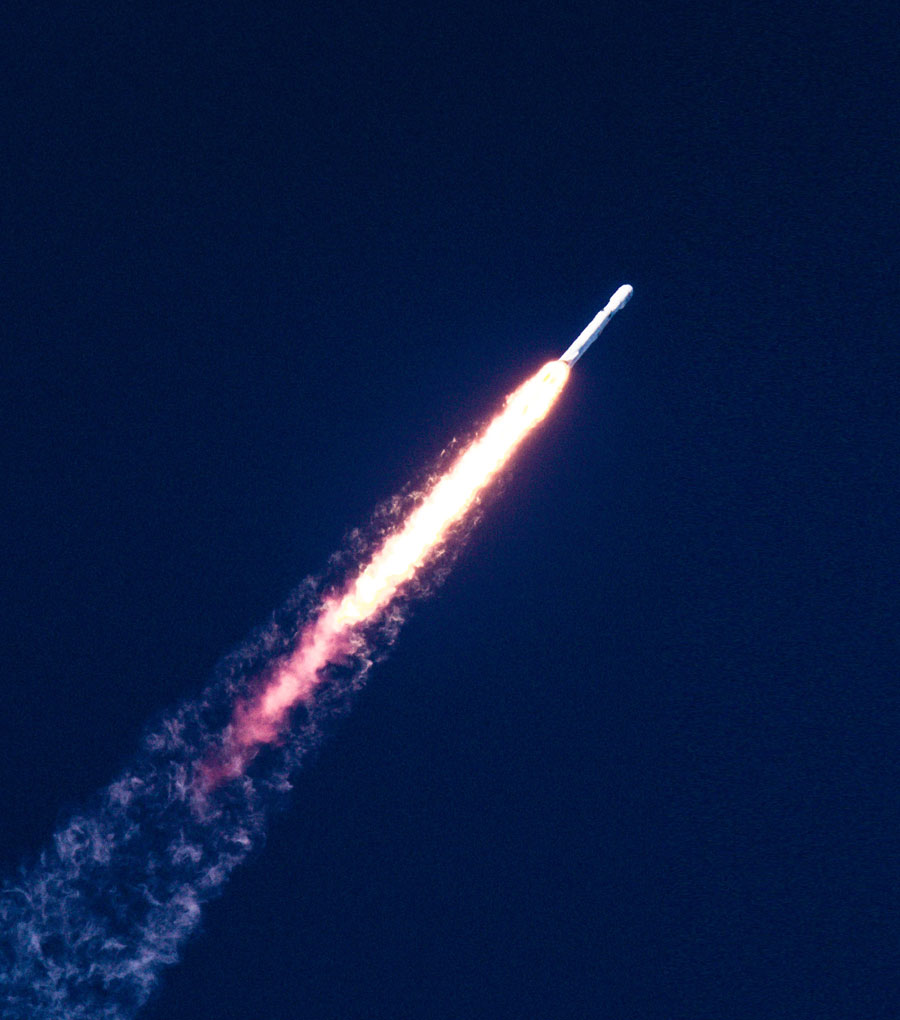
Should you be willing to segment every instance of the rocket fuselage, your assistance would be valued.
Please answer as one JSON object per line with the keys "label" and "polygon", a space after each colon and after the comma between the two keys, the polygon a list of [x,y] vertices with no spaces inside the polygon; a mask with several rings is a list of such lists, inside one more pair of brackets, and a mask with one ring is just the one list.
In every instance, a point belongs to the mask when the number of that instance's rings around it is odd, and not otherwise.
{"label": "rocket fuselage", "polygon": [[563,354],[559,360],[572,367],[598,337],[614,314],[626,305],[633,293],[633,288],[627,284],[618,288],[612,296],[606,306],[600,311]]}

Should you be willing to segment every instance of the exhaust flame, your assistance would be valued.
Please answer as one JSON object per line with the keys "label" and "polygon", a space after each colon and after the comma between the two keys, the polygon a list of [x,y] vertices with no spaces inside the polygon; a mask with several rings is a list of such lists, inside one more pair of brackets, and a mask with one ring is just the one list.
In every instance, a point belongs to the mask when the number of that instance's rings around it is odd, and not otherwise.
{"label": "exhaust flame", "polygon": [[205,768],[204,783],[208,788],[241,773],[260,745],[274,741],[285,727],[290,710],[313,694],[319,671],[337,659],[348,646],[353,630],[373,620],[440,547],[452,526],[462,519],[478,496],[503,467],[527,433],[547,415],[568,379],[569,367],[561,361],[551,361],[512,393],[501,411],[440,478],[397,531],[389,536],[343,593],[325,600],[316,619],[303,632],[294,651],[279,667],[264,690],[253,702],[238,704],[216,764]]}
{"label": "exhaust flame", "polygon": [[[434,557],[525,436],[548,413],[569,377],[568,365],[552,361],[509,396],[502,411],[458,457],[343,587],[323,597],[315,580],[304,583],[270,622],[221,663],[213,680],[199,695],[160,719],[147,733],[138,756],[110,786],[61,826],[33,864],[0,883],[0,1015],[11,1020],[131,1020],[157,984],[161,970],[177,960],[182,943],[199,927],[203,904],[220,894],[230,874],[263,840],[268,816],[291,786],[291,777],[323,741],[330,719],[347,708],[370,667],[373,653],[392,640],[404,589]],[[245,768],[265,744],[274,744],[272,756],[252,772]],[[303,705],[306,717],[289,721],[291,709]]]}

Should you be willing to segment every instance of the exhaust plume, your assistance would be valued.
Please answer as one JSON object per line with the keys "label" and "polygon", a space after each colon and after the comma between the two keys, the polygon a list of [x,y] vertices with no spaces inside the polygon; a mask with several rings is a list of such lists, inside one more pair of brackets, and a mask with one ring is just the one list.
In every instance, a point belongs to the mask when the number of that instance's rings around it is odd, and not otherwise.
{"label": "exhaust plume", "polygon": [[[397,633],[407,599],[428,589],[428,568],[524,438],[547,414],[567,381],[569,366],[558,360],[548,364],[509,396],[503,409],[424,492],[366,556],[346,552],[331,565],[345,573],[342,585],[309,581],[240,649],[225,659],[203,694],[168,715],[148,733],[132,766],[57,832],[32,866],[23,869],[0,890],[0,1009],[5,1020],[124,1020],[134,1015],[153,991],[162,969],[177,960],[180,946],[199,925],[202,906],[221,891],[232,870],[261,844],[268,815],[290,789],[292,775],[328,734],[329,723],[347,709],[376,656],[384,652]],[[397,521],[399,501],[386,512],[389,520]]]}

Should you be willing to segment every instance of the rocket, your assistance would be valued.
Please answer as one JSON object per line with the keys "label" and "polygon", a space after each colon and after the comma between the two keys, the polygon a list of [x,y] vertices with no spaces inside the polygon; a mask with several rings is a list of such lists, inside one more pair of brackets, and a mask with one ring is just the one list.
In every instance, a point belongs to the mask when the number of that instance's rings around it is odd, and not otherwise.
{"label": "rocket", "polygon": [[559,360],[570,367],[574,365],[601,333],[615,313],[625,306],[633,294],[633,288],[626,284],[616,290],[606,305],[585,328],[562,355]]}

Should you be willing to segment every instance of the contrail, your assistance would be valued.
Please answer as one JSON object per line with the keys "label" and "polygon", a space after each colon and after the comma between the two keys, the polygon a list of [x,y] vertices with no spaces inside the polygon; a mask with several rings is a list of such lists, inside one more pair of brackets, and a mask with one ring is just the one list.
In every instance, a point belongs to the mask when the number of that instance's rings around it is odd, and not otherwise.
{"label": "contrail", "polygon": [[[267,815],[290,788],[292,773],[322,742],[330,721],[347,708],[377,655],[389,646],[402,620],[402,608],[444,548],[456,529],[531,430],[546,416],[564,387],[572,366],[631,294],[622,288],[560,359],[549,363],[512,393],[492,421],[424,491],[365,556],[354,550],[335,560],[332,568],[345,571],[341,584],[308,581],[241,649],[226,658],[204,694],[169,714],[149,732],[132,766],[53,836],[52,844],[0,890],[0,1009],[5,1020],[123,1020],[133,1016],[151,994],[164,967],[176,961],[181,944],[199,925],[202,905],[220,892],[231,872],[262,841]],[[399,500],[384,511],[389,521],[398,519]]]}

